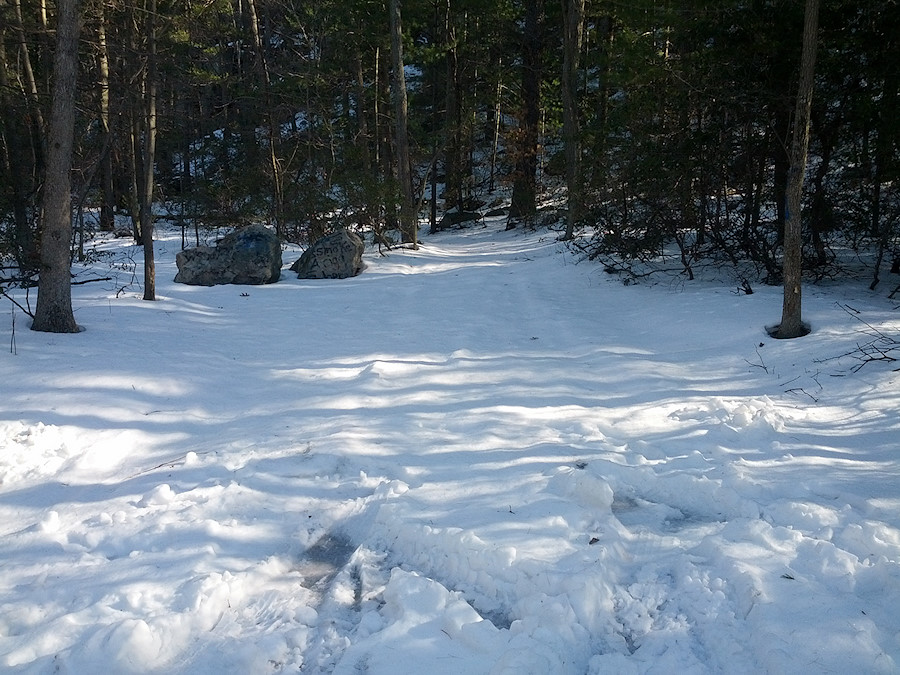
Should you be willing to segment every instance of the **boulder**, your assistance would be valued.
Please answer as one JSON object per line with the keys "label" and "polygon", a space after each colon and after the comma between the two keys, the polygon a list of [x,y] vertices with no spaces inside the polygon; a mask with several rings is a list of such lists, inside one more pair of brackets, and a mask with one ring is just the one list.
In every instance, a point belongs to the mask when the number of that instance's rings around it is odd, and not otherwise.
{"label": "boulder", "polygon": [[451,228],[464,227],[466,223],[480,220],[484,217],[482,213],[475,211],[453,211],[445,213],[432,232],[433,233]]}
{"label": "boulder", "polygon": [[364,251],[364,241],[356,234],[347,230],[341,230],[319,239],[303,253],[301,257],[289,268],[298,274],[298,278],[305,279],[341,279],[355,276],[363,270],[362,256]]}
{"label": "boulder", "polygon": [[174,280],[179,283],[208,286],[223,284],[267,284],[279,281],[282,264],[281,242],[274,232],[262,225],[250,225],[231,232],[214,246],[201,246],[179,252],[176,257],[178,272]]}

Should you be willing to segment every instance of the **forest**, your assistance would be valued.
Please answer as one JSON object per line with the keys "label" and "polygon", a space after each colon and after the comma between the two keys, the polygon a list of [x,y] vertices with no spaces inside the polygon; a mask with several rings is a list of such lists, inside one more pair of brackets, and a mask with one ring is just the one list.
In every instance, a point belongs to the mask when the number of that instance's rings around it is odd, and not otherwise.
{"label": "forest", "polygon": [[[756,282],[781,283],[792,133],[800,72],[805,3],[798,0],[529,0],[434,0],[402,3],[396,0],[64,0],[3,0],[0,11],[0,234],[3,285],[33,282],[39,269],[52,151],[59,143],[51,124],[58,23],[67,4],[78,23],[76,64],[70,64],[74,133],[69,175],[73,230],[69,255],[84,255],[83,243],[93,230],[111,231],[130,221],[129,235],[151,247],[154,203],[189,232],[259,222],[272,226],[283,240],[302,245],[338,228],[349,227],[380,243],[415,242],[419,217],[441,228],[445,214],[505,209],[509,227],[561,223],[562,236],[613,271],[631,279],[663,269],[690,278],[702,267],[730,268],[749,292]],[[814,88],[809,117],[809,152],[802,197],[802,268],[810,280],[864,272],[874,287],[891,264],[896,272],[900,227],[897,39],[900,13],[896,0],[833,0],[819,10]]]}
{"label": "forest", "polygon": [[[900,672],[900,275],[900,200],[898,176],[899,0],[0,0],[0,671],[10,673],[545,675]],[[276,234],[278,283],[191,285],[178,278],[185,249],[213,243],[245,225]],[[365,271],[350,279],[315,279],[285,274],[322,236],[344,228],[365,239]]]}

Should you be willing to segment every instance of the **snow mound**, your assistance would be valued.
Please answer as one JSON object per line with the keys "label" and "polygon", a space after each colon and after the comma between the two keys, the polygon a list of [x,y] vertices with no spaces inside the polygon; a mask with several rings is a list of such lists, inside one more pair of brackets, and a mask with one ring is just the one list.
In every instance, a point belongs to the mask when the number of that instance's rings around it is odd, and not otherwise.
{"label": "snow mound", "polygon": [[39,480],[56,475],[61,472],[69,461],[79,454],[70,450],[67,436],[64,431],[52,425],[47,426],[40,422],[32,425],[27,425],[19,422],[0,423],[0,473],[0,488],[8,487],[15,484]]}

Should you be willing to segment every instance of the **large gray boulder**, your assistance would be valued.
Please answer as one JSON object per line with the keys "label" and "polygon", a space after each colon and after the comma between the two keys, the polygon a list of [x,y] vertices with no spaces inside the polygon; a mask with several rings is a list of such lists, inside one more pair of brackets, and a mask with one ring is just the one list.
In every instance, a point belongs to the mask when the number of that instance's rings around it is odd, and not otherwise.
{"label": "large gray boulder", "polygon": [[440,231],[452,228],[461,227],[465,227],[467,223],[484,219],[483,213],[472,211],[453,211],[451,212],[446,212],[436,226],[436,231]]}
{"label": "large gray boulder", "polygon": [[281,242],[274,232],[262,225],[250,225],[229,233],[215,247],[201,246],[179,252],[176,257],[178,272],[174,280],[184,284],[209,286],[223,284],[267,284],[279,281],[282,264]]}
{"label": "large gray boulder", "polygon": [[290,269],[298,274],[298,278],[305,279],[341,279],[355,276],[363,270],[362,256],[364,251],[364,241],[356,234],[347,230],[341,230],[321,238],[306,250]]}

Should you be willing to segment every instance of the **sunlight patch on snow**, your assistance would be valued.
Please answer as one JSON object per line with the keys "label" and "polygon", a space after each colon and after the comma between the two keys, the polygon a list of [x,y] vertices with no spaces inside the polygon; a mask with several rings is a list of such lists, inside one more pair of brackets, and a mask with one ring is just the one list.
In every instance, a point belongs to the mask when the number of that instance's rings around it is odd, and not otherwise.
{"label": "sunlight patch on snow", "polygon": [[10,483],[53,475],[58,472],[74,453],[70,449],[60,428],[39,423],[33,426],[17,422],[0,424],[0,487],[7,487]]}
{"label": "sunlight patch on snow", "polygon": [[[171,283],[181,233],[162,228],[158,262],[160,304],[92,284],[73,288],[80,319],[89,329],[71,340],[21,332],[18,355],[1,358],[0,441],[0,667],[27,672],[162,672],[197,675],[242,672],[506,673],[789,672],[896,672],[900,657],[900,511],[896,375],[875,365],[857,373],[828,358],[847,352],[858,332],[829,289],[820,286],[805,305],[818,330],[803,342],[771,344],[761,331],[781,297],[767,287],[748,297],[703,282],[677,289],[621,286],[588,264],[576,265],[551,232],[492,232],[490,226],[441,235],[418,249],[367,255],[367,271],[345,283],[285,279],[268,287],[190,287]],[[858,303],[878,327],[893,319],[891,307],[868,295]],[[696,332],[698,316],[720,329]]]}
{"label": "sunlight patch on snow", "polygon": [[54,384],[58,395],[67,395],[68,390],[74,390],[81,394],[96,392],[100,394],[105,391],[111,392],[132,390],[148,395],[162,398],[184,396],[194,389],[186,380],[179,381],[174,378],[158,378],[150,377],[145,374],[137,375],[122,375],[105,373],[88,373],[79,376],[87,379],[71,380],[62,379]]}
{"label": "sunlight patch on snow", "polygon": [[422,263],[414,266],[401,264],[390,264],[382,265],[377,273],[380,277],[392,274],[407,275],[459,273],[460,269],[489,268],[507,267],[508,262],[489,260],[482,261],[458,261],[442,263]]}

